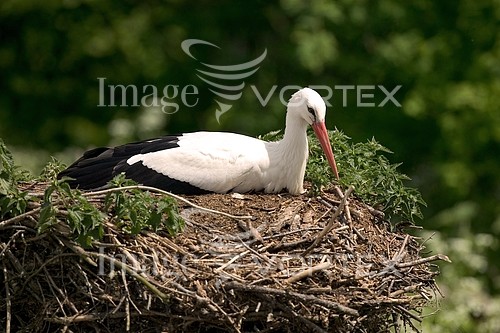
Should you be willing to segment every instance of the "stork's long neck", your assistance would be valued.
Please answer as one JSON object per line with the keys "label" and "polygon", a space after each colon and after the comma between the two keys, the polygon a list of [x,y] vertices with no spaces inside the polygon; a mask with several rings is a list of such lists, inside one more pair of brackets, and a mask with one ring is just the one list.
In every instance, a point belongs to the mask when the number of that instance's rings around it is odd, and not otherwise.
{"label": "stork's long neck", "polygon": [[307,159],[308,151],[308,144],[306,131],[308,124],[301,118],[291,112],[287,112],[285,132],[282,140],[277,145],[276,153],[279,160],[278,164],[280,168],[281,176],[289,192],[295,194],[301,193],[304,191],[303,186],[303,181]]}
{"label": "stork's long neck", "polygon": [[280,149],[283,154],[283,158],[290,158],[297,159],[295,158],[303,159],[305,154],[307,154],[308,144],[306,131],[308,125],[303,119],[292,113],[288,111],[286,119],[286,125],[283,139],[279,142]]}

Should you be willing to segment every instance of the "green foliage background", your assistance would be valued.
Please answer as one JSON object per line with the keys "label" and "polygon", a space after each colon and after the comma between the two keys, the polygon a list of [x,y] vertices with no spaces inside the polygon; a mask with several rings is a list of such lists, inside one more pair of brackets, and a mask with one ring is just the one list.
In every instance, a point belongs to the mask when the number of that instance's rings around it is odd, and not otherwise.
{"label": "green foliage background", "polygon": [[[447,297],[442,303],[442,310],[424,323],[424,331],[498,332],[500,307],[500,111],[500,2],[496,0],[456,0],[404,2],[394,0],[282,1],[154,1],[5,0],[0,3],[0,136],[13,151],[17,163],[37,171],[54,155],[68,163],[86,148],[117,143],[169,133],[202,129],[235,131],[255,136],[283,127],[284,108],[279,99],[280,89],[287,85],[382,85],[390,90],[397,85],[403,86],[395,95],[402,106],[398,107],[389,102],[382,107],[356,107],[356,92],[349,91],[345,105],[341,90],[335,90],[327,118],[328,128],[337,127],[358,143],[374,138],[395,153],[387,157],[394,163],[404,161],[400,169],[411,177],[428,204],[421,223],[427,230],[437,232],[429,243],[432,250],[447,253],[454,262],[442,266],[441,286]],[[196,74],[200,64],[186,55],[179,46],[186,38],[198,38],[214,43],[221,48],[196,47],[196,57],[207,64],[228,65],[249,61],[267,49],[268,54],[256,74],[248,79],[241,99],[216,123],[214,96]],[[160,90],[166,85],[196,85],[200,91],[197,107],[182,107],[177,113],[168,115],[157,108],[99,107],[98,77],[106,77],[106,84],[156,85]],[[264,98],[274,85],[278,87],[264,108],[249,86],[253,84]],[[386,97],[377,89],[373,91],[376,106]]]}

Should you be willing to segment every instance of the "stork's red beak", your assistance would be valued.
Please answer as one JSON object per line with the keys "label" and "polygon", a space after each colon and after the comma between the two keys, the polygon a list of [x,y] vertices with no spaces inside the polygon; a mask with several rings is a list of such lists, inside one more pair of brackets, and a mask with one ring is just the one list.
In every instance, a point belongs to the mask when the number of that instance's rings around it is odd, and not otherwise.
{"label": "stork's red beak", "polygon": [[313,122],[312,127],[317,137],[324,152],[333,171],[337,179],[339,179],[338,171],[328,135],[328,133],[324,121],[320,122],[314,123]]}

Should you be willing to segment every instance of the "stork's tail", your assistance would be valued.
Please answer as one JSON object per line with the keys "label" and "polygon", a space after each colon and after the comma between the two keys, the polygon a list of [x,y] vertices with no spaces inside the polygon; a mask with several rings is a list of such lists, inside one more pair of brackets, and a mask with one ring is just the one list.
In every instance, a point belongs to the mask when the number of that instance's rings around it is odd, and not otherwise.
{"label": "stork's tail", "polygon": [[106,186],[109,181],[113,178],[115,166],[123,160],[113,155],[113,148],[101,147],[86,151],[84,155],[72,164],[66,169],[59,173],[57,178],[69,177],[68,183],[73,188],[78,188],[82,190],[89,190],[102,188]]}

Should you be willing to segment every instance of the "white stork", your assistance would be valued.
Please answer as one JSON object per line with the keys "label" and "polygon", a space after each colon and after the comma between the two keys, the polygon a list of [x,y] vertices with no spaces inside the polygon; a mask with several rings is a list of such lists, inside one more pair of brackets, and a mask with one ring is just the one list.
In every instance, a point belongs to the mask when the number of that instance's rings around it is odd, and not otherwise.
{"label": "white stork", "polygon": [[69,182],[71,186],[86,190],[103,188],[114,176],[123,172],[127,177],[141,184],[180,194],[197,194],[213,192],[219,193],[261,191],[268,193],[276,193],[285,189],[292,194],[304,193],[303,182],[308,154],[307,126],[311,125],[334,173],[338,179],[337,168],[325,125],[326,106],[321,96],[315,91],[309,88],[303,88],[292,95],[287,107],[286,126],[283,139],[276,142],[267,142],[240,134],[221,132],[197,132],[159,138],[127,144],[111,148],[98,148],[88,151],[84,155],[65,170],[59,174],[58,178],[65,176],[72,178]]}

